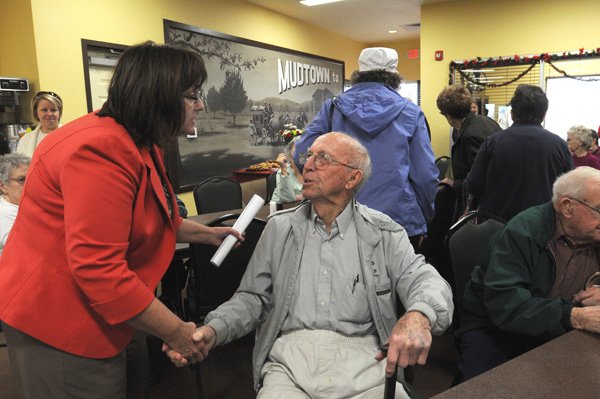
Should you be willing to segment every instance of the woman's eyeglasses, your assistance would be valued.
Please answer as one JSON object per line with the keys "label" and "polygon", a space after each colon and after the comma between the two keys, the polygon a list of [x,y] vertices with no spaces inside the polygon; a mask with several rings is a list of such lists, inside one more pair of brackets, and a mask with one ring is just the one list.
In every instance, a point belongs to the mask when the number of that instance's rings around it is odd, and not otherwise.
{"label": "woman's eyeglasses", "polygon": [[24,185],[24,184],[26,180],[26,176],[25,175],[14,178],[10,178],[7,180],[13,181],[19,184],[20,185]]}
{"label": "woman's eyeglasses", "polygon": [[316,154],[311,151],[307,151],[306,153],[300,155],[299,159],[302,164],[305,164],[310,158],[314,157],[315,165],[317,169],[321,169],[327,166],[334,164],[338,164],[347,167],[351,169],[358,169],[357,167],[348,165],[348,164],[342,162],[335,159],[329,155],[325,153],[318,153]]}
{"label": "woman's eyeglasses", "polygon": [[204,96],[204,94],[202,90],[198,90],[195,95],[188,95],[184,94],[183,97],[191,102],[195,105],[196,104],[200,101],[204,102],[205,101]]}

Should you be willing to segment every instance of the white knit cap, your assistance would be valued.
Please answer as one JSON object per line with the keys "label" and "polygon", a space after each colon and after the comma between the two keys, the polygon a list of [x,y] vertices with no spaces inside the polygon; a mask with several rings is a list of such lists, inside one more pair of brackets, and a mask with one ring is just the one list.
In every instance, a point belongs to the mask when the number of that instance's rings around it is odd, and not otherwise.
{"label": "white knit cap", "polygon": [[362,50],[358,60],[359,66],[359,71],[361,72],[373,70],[385,70],[389,72],[397,72],[398,56],[396,50],[382,47],[375,47],[371,48],[366,48]]}

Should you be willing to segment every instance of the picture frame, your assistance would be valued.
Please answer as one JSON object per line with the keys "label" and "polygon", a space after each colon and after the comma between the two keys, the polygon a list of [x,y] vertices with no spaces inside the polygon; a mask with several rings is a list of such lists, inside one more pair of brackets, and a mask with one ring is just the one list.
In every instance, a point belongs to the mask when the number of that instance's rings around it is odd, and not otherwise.
{"label": "picture frame", "polygon": [[181,135],[165,153],[168,174],[177,193],[190,191],[199,183],[209,177],[224,176],[235,178],[236,172],[243,171],[251,165],[274,159],[284,150],[287,139],[283,134],[286,127],[291,125],[301,130],[312,120],[325,100],[340,94],[344,88],[345,65],[342,61],[250,40],[164,19],[165,43],[192,49],[201,55],[207,68],[208,78],[204,85],[205,110],[198,113],[196,120],[197,135]]}

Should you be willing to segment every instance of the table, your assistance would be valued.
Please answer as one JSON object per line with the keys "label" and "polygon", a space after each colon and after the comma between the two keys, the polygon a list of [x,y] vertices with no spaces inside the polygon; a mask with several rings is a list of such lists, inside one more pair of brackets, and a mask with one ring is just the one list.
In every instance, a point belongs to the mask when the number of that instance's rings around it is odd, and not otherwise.
{"label": "table", "polygon": [[578,330],[574,330],[476,377],[435,396],[431,399],[465,399],[498,398],[522,399],[549,398],[600,398],[600,335],[590,333]]}
{"label": "table", "polygon": [[277,172],[277,169],[272,169],[264,171],[249,171],[245,169],[240,169],[232,172],[234,178],[238,183],[242,183],[259,179],[263,178],[266,179],[272,174]]}

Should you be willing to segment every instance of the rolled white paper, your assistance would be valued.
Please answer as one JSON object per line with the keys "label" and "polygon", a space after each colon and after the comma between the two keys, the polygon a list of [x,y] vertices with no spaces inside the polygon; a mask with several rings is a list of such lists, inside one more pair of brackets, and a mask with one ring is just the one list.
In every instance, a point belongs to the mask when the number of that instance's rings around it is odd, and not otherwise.
{"label": "rolled white paper", "polygon": [[[265,203],[263,198],[255,194],[244,209],[239,217],[232,227],[234,229],[241,233],[243,233],[252,220]],[[228,235],[223,241],[215,253],[211,260],[211,263],[218,268],[234,246],[237,240],[233,235]]]}

